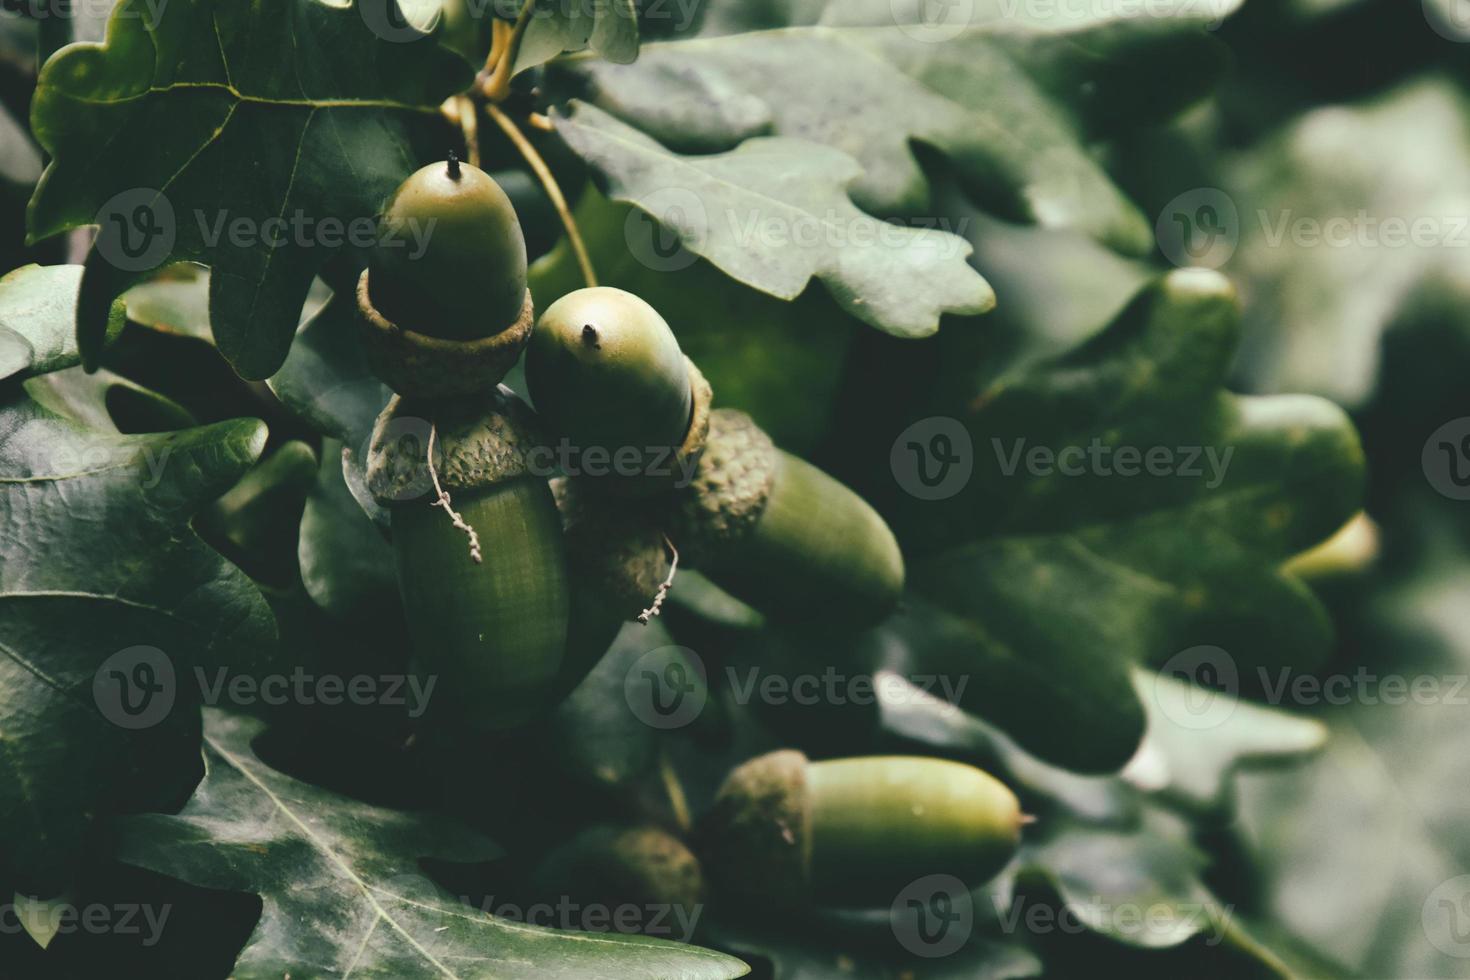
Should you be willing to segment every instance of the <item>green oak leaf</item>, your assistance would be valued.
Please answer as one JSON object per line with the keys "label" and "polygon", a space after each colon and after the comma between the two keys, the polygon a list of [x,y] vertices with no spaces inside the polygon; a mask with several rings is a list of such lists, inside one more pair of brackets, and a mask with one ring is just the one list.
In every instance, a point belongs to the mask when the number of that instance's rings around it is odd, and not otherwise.
{"label": "green oak leaf", "polygon": [[[1146,720],[1133,688],[1131,669],[1199,647],[1223,648],[1246,681],[1254,667],[1316,663],[1328,650],[1332,631],[1325,613],[1306,585],[1279,568],[1286,559],[1335,533],[1360,507],[1364,465],[1355,430],[1340,409],[1311,397],[1238,398],[1221,390],[1240,324],[1233,293],[1221,276],[1202,270],[1180,270],[1146,287],[1109,327],[1064,354],[976,375],[971,357],[945,350],[900,419],[881,426],[882,474],[869,480],[906,544],[913,612],[898,619],[929,673],[984,677],[969,693],[968,706],[1050,761],[1085,770],[1116,769],[1134,755]],[[914,479],[912,446],[932,447],[937,423],[973,469],[944,499],[925,499]],[[1145,470],[1145,453],[1168,451],[1172,463]],[[1139,458],[1128,472],[1114,470],[1124,446]]]}
{"label": "green oak leaf", "polygon": [[375,420],[393,393],[370,371],[359,343],[355,299],[349,296],[333,296],[320,310],[304,322],[284,364],[268,383],[275,395],[300,418],[321,434],[344,443],[347,449],[365,453]]}
{"label": "green oak leaf", "polygon": [[[776,29],[644,44],[637,63],[624,67],[577,56],[558,63],[560,91],[589,100],[679,152],[706,153],[728,150],[750,137],[774,135],[820,142],[857,158],[862,170],[852,193],[859,206],[878,215],[931,214],[930,183],[914,150],[918,143],[942,153],[976,198],[1001,215],[1051,226],[1075,226],[1124,251],[1143,252],[1153,245],[1150,224],[1115,187],[1085,146],[1089,140],[1148,119],[1165,117],[1207,92],[1224,65],[1222,49],[1205,29],[1238,6],[1238,0],[1200,5],[1196,0],[1173,0],[1148,16],[1131,17],[1114,9],[1040,18],[1001,0],[971,6],[968,21],[942,30],[894,17],[901,5],[841,2],[751,6],[757,25]],[[719,30],[716,11],[707,29]]]}
{"label": "green oak leaf", "polygon": [[[1232,162],[1226,183],[1241,219],[1241,247],[1228,268],[1251,283],[1243,370],[1265,391],[1300,390],[1325,395],[1350,407],[1362,407],[1375,391],[1384,332],[1411,316],[1418,301],[1451,302],[1462,313],[1470,308],[1470,272],[1464,257],[1470,234],[1470,102],[1448,78],[1416,81],[1366,103],[1316,109]],[[1408,139],[1416,146],[1412,156],[1401,151]]]}
{"label": "green oak leaf", "polygon": [[[137,436],[90,430],[51,412],[17,390],[0,409],[0,525],[0,726],[7,749],[0,761],[0,830],[8,844],[0,850],[0,863],[46,895],[68,884],[79,860],[82,840],[94,818],[106,816],[143,776],[124,765],[136,746],[163,731],[187,731],[193,711],[183,693],[194,667],[240,662],[275,641],[271,613],[253,583],[195,537],[187,525],[195,511],[236,482],[260,453],[267,435],[260,421],[240,420],[164,434]],[[153,647],[150,663],[160,686],[171,671],[180,697],[155,693],[139,701],[111,684],[106,665],[116,654],[125,680],[138,676],[124,650]],[[118,710],[124,696],[147,711],[162,708],[156,727],[127,728]]]}
{"label": "green oak leaf", "polygon": [[[1425,490],[1409,492],[1391,516],[1404,541],[1418,537],[1412,561],[1377,575],[1367,596],[1346,614],[1355,639],[1353,656],[1299,696],[1285,686],[1287,699],[1304,702],[1331,731],[1327,752],[1302,771],[1242,775],[1238,786],[1239,812],[1235,828],[1258,875],[1264,913],[1353,976],[1450,977],[1462,975],[1469,947],[1462,927],[1470,889],[1470,825],[1462,799],[1470,764],[1464,749],[1467,704],[1470,700],[1470,618],[1464,598],[1470,586],[1470,551],[1462,514]],[[1360,929],[1342,929],[1344,922],[1365,924]]]}
{"label": "green oak leaf", "polygon": [[732,978],[749,972],[741,961],[706,949],[646,938],[556,931],[499,918],[457,901],[422,875],[418,862],[430,858],[459,862],[485,862],[501,853],[489,840],[448,818],[379,808],[298,781],[271,768],[255,754],[251,744],[264,726],[255,720],[207,708],[204,739],[205,776],[192,799],[178,815],[142,815],[129,819],[122,828],[117,852],[123,861],[205,887],[258,893],[263,904],[260,922],[238,957],[235,975],[243,978],[326,975],[392,978],[493,978],[530,975],[551,978]]}
{"label": "green oak leaf", "polygon": [[790,300],[800,296],[814,277],[821,280],[840,308],[860,320],[898,336],[915,337],[934,334],[944,313],[979,314],[994,304],[993,292],[965,261],[972,249],[962,238],[933,228],[907,228],[883,222],[859,210],[848,196],[848,187],[862,173],[856,161],[842,151],[803,140],[781,137],[753,139],[728,152],[696,156],[679,155],[594,106],[574,102],[568,113],[555,116],[557,130],[571,147],[606,178],[610,198],[634,204],[677,235],[683,248],[704,258],[731,277],[778,298]]}
{"label": "green oak leaf", "polygon": [[100,237],[87,257],[77,317],[78,340],[86,365],[96,367],[111,301],[164,262],[195,261],[211,266],[210,320],[220,352],[247,378],[268,377],[284,359],[315,272],[343,246],[373,235],[371,220],[396,185],[418,165],[412,138],[431,132],[441,101],[469,83],[469,68],[459,57],[400,21],[396,0],[365,0],[350,6],[293,0],[271,9],[237,0],[174,0],[157,19],[144,10],[145,0],[124,0],[113,14],[105,44],[71,45],[43,66],[32,110],[32,129],[52,159],[28,209],[29,237],[33,242],[87,224],[101,224]]}
{"label": "green oak leaf", "polygon": [[298,556],[302,581],[310,598],[329,614],[343,621],[371,621],[385,610],[397,612],[400,604],[394,556],[390,545],[363,512],[345,483],[342,444],[329,438],[324,442],[317,484],[307,500],[301,523]]}
{"label": "green oak leaf", "polygon": [[514,70],[518,73],[540,65],[564,53],[589,50],[612,63],[632,63],[639,55],[638,11],[634,0],[535,0],[535,6],[517,54]]}
{"label": "green oak leaf", "polygon": [[[30,265],[15,270],[0,278],[0,378],[24,378],[65,369],[80,363],[75,331],[77,295],[83,272],[82,266],[44,266]],[[103,344],[110,342],[122,330],[126,319],[121,304],[114,304],[109,311]]]}

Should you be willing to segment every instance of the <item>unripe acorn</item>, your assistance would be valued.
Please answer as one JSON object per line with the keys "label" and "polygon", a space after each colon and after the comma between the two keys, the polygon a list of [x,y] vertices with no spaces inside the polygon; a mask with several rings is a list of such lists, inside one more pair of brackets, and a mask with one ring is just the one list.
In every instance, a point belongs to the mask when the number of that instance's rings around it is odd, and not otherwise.
{"label": "unripe acorn", "polygon": [[996,875],[1015,855],[1026,819],[1013,792],[989,774],[962,763],[923,757],[866,757],[813,762],[796,750],[780,750],[751,760],[732,771],[698,830],[698,850],[716,892],[753,904],[877,907],[889,905],[911,882],[930,874],[953,875],[974,889]]}
{"label": "unripe acorn", "polygon": [[671,908],[677,911],[676,920],[690,921],[696,917],[704,894],[704,880],[699,861],[683,842],[661,828],[650,826],[621,827],[606,825],[587,829],[546,856],[532,874],[532,884],[539,898],[554,903],[567,898],[583,906],[597,905],[610,909],[631,905],[640,909]]}
{"label": "unripe acorn", "polygon": [[744,413],[722,408],[711,413],[709,435],[691,486],[682,491],[672,534],[684,552],[716,584],[766,615],[792,622],[818,619],[860,628],[883,620],[901,597],[905,577],[903,557],[895,537],[882,517],[855,493],[813,465],[776,448],[768,436]]}
{"label": "unripe acorn", "polygon": [[655,492],[673,485],[699,448],[710,397],[707,383],[680,349],[670,327],[653,307],[633,294],[609,286],[580,289],[559,299],[544,311],[532,335],[526,355],[526,381],[532,401],[550,428],[581,452],[585,470],[592,468],[588,450],[607,454],[603,464],[613,471],[605,485],[630,494]]}
{"label": "unripe acorn", "polygon": [[526,282],[527,260],[524,236],[509,198],[488,174],[451,156],[447,162],[431,164],[410,175],[397,190],[380,218],[378,239],[358,286],[358,305],[369,364],[399,394],[433,397],[452,397],[493,388],[516,363],[534,325],[534,311]]}
{"label": "unripe acorn", "polygon": [[550,482],[563,525],[570,570],[571,607],[566,656],[563,663],[560,695],[570,693],[601,659],[616,638],[623,624],[637,617],[652,602],[670,571],[670,562],[654,512],[634,502],[587,491],[583,482],[559,477]]}
{"label": "unripe acorn", "polygon": [[[541,443],[530,409],[503,388],[471,398],[426,404],[395,397],[378,420],[368,458],[368,488],[389,509],[400,588],[411,635],[423,671],[437,679],[432,703],[448,705],[454,722],[481,731],[495,731],[523,725],[553,705],[565,652],[569,614],[569,587],[561,523],[548,483],[533,467],[530,456]],[[473,531],[481,561],[472,556],[468,534],[436,500],[428,473],[427,448],[418,436],[425,418],[436,427],[435,473],[463,524]]]}

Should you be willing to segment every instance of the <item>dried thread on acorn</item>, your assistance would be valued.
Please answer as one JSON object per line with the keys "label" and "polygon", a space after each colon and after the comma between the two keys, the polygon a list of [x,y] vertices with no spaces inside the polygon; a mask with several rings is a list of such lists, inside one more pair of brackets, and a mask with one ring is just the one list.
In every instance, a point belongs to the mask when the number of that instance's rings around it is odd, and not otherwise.
{"label": "dried thread on acorn", "polygon": [[663,540],[670,555],[670,570],[665,580],[658,588],[652,605],[641,612],[637,618],[639,623],[646,626],[652,618],[660,615],[665,601],[673,586],[679,563],[679,554],[677,549],[665,533]]}
{"label": "dried thread on acorn", "polygon": [[[434,452],[437,436],[437,425],[431,422],[428,446],[427,460],[429,473],[436,493],[436,500],[430,504],[434,507],[442,507],[450,517],[455,527],[460,529],[468,536],[470,555],[475,564],[483,564],[483,559],[478,534],[472,526],[465,522],[461,514],[453,508],[450,494],[441,487],[434,463]],[[457,168],[457,164],[451,153],[451,169]]]}

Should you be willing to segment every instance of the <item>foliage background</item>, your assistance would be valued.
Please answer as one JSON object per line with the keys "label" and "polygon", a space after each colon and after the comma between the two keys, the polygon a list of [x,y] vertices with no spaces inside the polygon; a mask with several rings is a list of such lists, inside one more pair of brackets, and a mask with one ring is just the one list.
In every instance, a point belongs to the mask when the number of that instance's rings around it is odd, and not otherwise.
{"label": "foliage background", "polygon": [[[778,921],[713,905],[696,939],[774,977],[1287,976],[1432,978],[1464,975],[1459,878],[1468,873],[1464,704],[1262,704],[1256,669],[1322,677],[1393,674],[1451,682],[1470,671],[1470,522],[1424,472],[1425,440],[1466,411],[1470,269],[1463,249],[1282,246],[1257,216],[1463,219],[1470,210],[1465,44],[1432,27],[1454,4],[1340,0],[1173,3],[1165,16],[1120,22],[1090,7],[918,50],[901,30],[904,3],[707,2],[694,39],[646,21],[643,55],[629,66],[626,39],[555,19],[524,58],[558,123],[543,147],[564,182],[603,282],[635,290],[664,312],[725,403],[747,409],[787,448],[813,458],[872,498],[903,535],[915,589],[904,613],[868,635],[811,637],[722,612],[691,583],[654,637],[631,628],[585,685],[547,723],[495,746],[472,746],[386,710],[208,714],[179,713],[144,734],[118,731],[93,711],[89,685],[102,658],[136,642],[169,647],[185,662],[240,670],[401,671],[406,643],[384,544],[354,494],[365,428],[386,397],[355,353],[343,304],[325,299],[352,259],[224,253],[185,241],[174,256],[215,264],[214,288],[182,271],[144,286],[90,258],[78,231],[114,191],[158,183],[160,166],[198,136],[171,111],[122,119],[74,104],[96,79],[60,77],[37,93],[38,21],[0,17],[0,269],[50,265],[0,282],[0,466],[5,474],[0,572],[0,893],[73,903],[168,905],[174,916],[156,946],[117,933],[37,935],[17,926],[0,930],[0,974],[23,976],[269,976],[340,961],[341,939],[302,923],[353,921],[380,891],[373,913],[433,933],[407,911],[462,895],[514,896],[534,858],[595,814],[679,822],[665,788],[674,772],[697,811],[730,764],[779,743],[822,755],[895,750],[935,752],[985,765],[1013,785],[1040,820],[1013,868],[976,897],[983,915],[963,952],[934,962],[907,955],[883,920],[824,915]],[[413,159],[431,160],[446,137],[423,112],[366,123],[344,111],[347,154],[308,132],[328,119],[263,115],[179,196],[269,214],[277,192],[330,214],[370,214]],[[961,496],[937,505],[903,494],[889,468],[892,442],[914,421],[959,417],[981,454],[995,437],[1045,444],[1234,445],[1239,453],[1221,495],[1174,485],[976,475]],[[622,678],[646,651],[677,642],[718,666],[973,676],[959,715],[923,704],[754,711],[717,682],[696,725],[661,734],[623,711]],[[766,254],[681,226],[656,196],[715,174],[727,205],[780,195],[783,207],[947,222],[974,252],[897,273],[914,242],[874,263],[871,256]],[[295,0],[290,21],[339,45],[303,55],[329,90],[430,104],[471,73],[446,50],[418,45],[396,73],[353,14]],[[466,975],[494,975],[500,957],[531,956],[546,975],[725,975],[729,960],[635,945],[587,955],[571,940],[547,948],[478,921],[437,940],[466,956]],[[517,185],[539,305],[581,283],[554,216],[510,147],[486,127],[486,164]],[[1203,732],[1178,725],[1172,699],[1190,696],[1153,671],[1201,644],[1228,650],[1245,687],[1229,722]],[[1179,270],[1170,216],[1204,199],[1236,208],[1221,275]],[[1281,566],[1334,531],[1364,505],[1382,546],[1368,567],[1306,581]],[[251,773],[332,826],[325,846],[286,827],[243,783]],[[295,138],[308,149],[308,180],[283,190],[250,179],[249,163]],[[660,234],[629,205],[644,205],[689,251],[661,270],[638,234]],[[417,956],[389,940],[370,954],[382,976],[431,975]],[[1006,909],[1068,909],[1084,929],[1007,927]],[[1172,909],[1159,929],[1123,930],[1098,911],[1122,905]],[[117,462],[101,470],[62,466],[58,446]],[[344,885],[325,856],[350,853],[359,883]],[[167,448],[173,461],[145,493],[146,460]],[[101,40],[103,16],[72,24],[79,39]],[[81,349],[70,332],[80,283]]]}

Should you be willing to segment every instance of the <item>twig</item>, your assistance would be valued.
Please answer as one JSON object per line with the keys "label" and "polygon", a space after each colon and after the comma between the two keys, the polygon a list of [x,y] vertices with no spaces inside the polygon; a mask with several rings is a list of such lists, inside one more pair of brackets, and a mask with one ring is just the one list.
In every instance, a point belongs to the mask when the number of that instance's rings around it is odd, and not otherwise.
{"label": "twig", "polygon": [[668,536],[664,534],[664,542],[671,556],[671,566],[667,577],[663,583],[659,586],[652,605],[638,615],[638,621],[645,626],[650,622],[651,618],[659,616],[665,601],[672,588],[678,567],[679,559],[679,554],[676,548]]}
{"label": "twig", "polygon": [[455,527],[465,532],[469,539],[469,549],[472,560],[478,565],[484,562],[477,533],[473,527],[464,521],[462,515],[453,509],[451,497],[441,486],[434,464],[434,451],[437,434],[437,425],[431,423],[428,445],[428,467],[437,498],[430,506],[442,507],[450,517]]}
{"label": "twig", "polygon": [[[492,38],[492,49],[486,65],[486,72],[481,85],[481,92],[486,100],[492,104],[501,102],[508,96],[515,63],[522,40],[532,18],[536,0],[525,0],[514,26],[507,37],[502,27]],[[496,21],[497,28],[503,22]]]}
{"label": "twig", "polygon": [[478,133],[478,110],[475,102],[467,96],[461,95],[454,98],[458,112],[458,121],[465,140],[467,153],[466,162],[475,167],[480,167],[481,161]]}
{"label": "twig", "polygon": [[588,251],[560,186],[543,158],[512,119],[495,104],[491,102],[486,104],[486,111],[516,147],[538,178],[561,219],[587,287],[594,287],[598,284]]}

